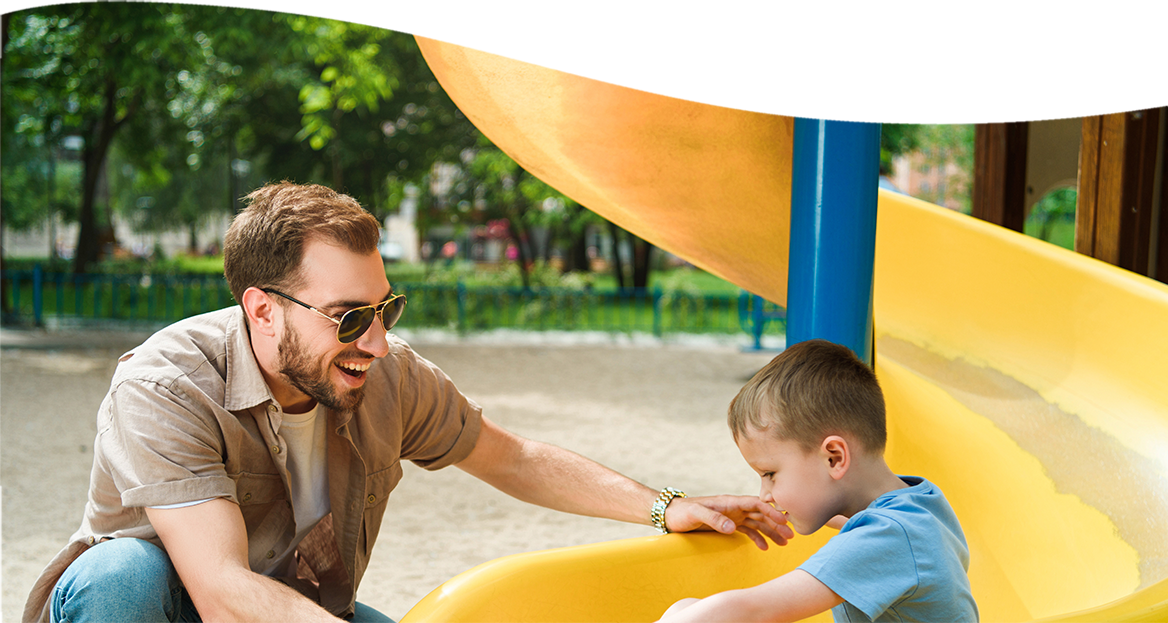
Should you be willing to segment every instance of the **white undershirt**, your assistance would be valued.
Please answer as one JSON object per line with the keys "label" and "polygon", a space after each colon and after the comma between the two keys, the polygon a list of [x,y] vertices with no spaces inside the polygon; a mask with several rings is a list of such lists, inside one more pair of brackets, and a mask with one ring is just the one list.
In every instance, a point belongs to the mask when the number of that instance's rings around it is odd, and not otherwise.
{"label": "white undershirt", "polygon": [[275,558],[275,562],[261,573],[272,575],[283,571],[294,575],[295,570],[292,560],[293,553],[300,542],[330,510],[328,487],[326,434],[327,416],[317,417],[321,411],[319,404],[309,412],[302,414],[284,413],[279,430],[287,445],[287,467],[290,479],[289,483],[296,528],[296,533],[287,551]]}
{"label": "white undershirt", "polygon": [[[265,575],[295,575],[293,553],[300,542],[331,509],[328,492],[327,453],[326,429],[328,416],[316,417],[321,410],[319,404],[309,412],[302,414],[284,414],[279,430],[287,445],[286,463],[290,478],[289,483],[296,529],[296,533],[287,550],[273,560],[272,564],[259,572]],[[181,508],[202,503],[214,498],[189,502],[151,507],[161,509]]]}

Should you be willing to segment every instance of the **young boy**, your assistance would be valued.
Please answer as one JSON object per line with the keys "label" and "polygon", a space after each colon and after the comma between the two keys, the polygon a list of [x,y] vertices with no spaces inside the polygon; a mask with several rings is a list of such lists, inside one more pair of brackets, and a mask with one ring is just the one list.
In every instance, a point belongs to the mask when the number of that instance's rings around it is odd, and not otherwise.
{"label": "young boy", "polygon": [[735,440],[746,462],[761,476],[761,498],[784,513],[795,531],[808,536],[826,524],[841,531],[794,571],[758,586],[675,603],[661,621],[795,621],[831,608],[836,621],[977,621],[978,613],[967,578],[968,547],[956,516],[940,490],[922,477],[896,476],[882,459],[886,438],[884,400],[874,372],[847,348],[818,339],[793,345],[771,361],[744,386],[729,407],[728,421]]}

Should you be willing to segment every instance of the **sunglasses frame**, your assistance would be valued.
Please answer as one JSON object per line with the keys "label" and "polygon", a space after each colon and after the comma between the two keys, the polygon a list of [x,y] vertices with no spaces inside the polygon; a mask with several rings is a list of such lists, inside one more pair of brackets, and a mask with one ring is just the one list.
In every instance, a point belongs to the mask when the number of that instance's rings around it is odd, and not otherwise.
{"label": "sunglasses frame", "polygon": [[341,331],[347,317],[352,313],[367,309],[373,309],[375,319],[380,319],[383,327],[388,332],[400,319],[401,313],[386,327],[384,310],[390,304],[401,298],[401,309],[403,313],[406,300],[404,294],[391,295],[388,299],[379,303],[353,308],[342,314],[340,319],[335,318],[304,302],[274,289],[268,288],[260,288],[263,292],[277,295],[314,312],[322,317],[331,321],[337,325],[336,339],[343,344],[349,344],[356,341],[369,330],[373,323],[372,319],[360,330],[353,333],[353,338],[347,341],[341,338]]}

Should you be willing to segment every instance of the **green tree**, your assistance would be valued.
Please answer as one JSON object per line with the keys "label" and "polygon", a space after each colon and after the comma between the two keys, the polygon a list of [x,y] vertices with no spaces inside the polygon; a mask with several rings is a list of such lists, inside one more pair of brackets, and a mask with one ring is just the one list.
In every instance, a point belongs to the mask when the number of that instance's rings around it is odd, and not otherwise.
{"label": "green tree", "polygon": [[78,216],[80,226],[74,269],[82,273],[97,259],[103,234],[99,230],[97,191],[104,163],[116,136],[135,116],[165,109],[168,90],[182,71],[190,71],[203,60],[189,20],[195,12],[173,12],[168,5],[117,3],[85,3],[46,7],[16,14],[8,21],[13,34],[5,46],[3,84],[6,99],[14,92],[19,100],[32,102],[36,110],[24,114],[41,119],[39,124],[28,124],[23,133],[41,133],[50,143],[65,135],[79,136],[83,141],[81,162],[83,169]]}
{"label": "green tree", "polygon": [[[524,288],[530,288],[530,271],[535,260],[531,236],[531,227],[538,217],[538,212],[532,208],[536,203],[532,198],[538,194],[540,182],[508,156],[482,137],[479,146],[469,160],[467,168],[472,184],[468,189],[472,192],[476,203],[484,207],[485,213],[481,218],[488,219],[500,218],[508,221],[510,238],[519,252],[516,259]],[[463,212],[471,206],[463,202]]]}
{"label": "green tree", "polygon": [[1077,189],[1073,187],[1063,187],[1050,191],[1034,204],[1024,224],[1024,232],[1029,235],[1072,250],[1074,246],[1074,232],[1077,201]]}
{"label": "green tree", "polygon": [[297,16],[278,16],[295,32],[306,37],[300,62],[312,68],[310,77],[299,89],[301,128],[295,137],[324,155],[328,164],[326,178],[333,187],[345,190],[379,213],[391,207],[390,198],[400,197],[400,190],[406,181],[420,181],[437,161],[458,162],[460,152],[474,145],[478,132],[440,88],[411,35],[357,24]]}
{"label": "green tree", "polygon": [[[6,15],[3,72],[4,149],[30,158],[5,160],[5,223],[21,225],[43,218],[51,150],[69,135],[83,138],[82,180],[77,190],[63,189],[59,196],[80,196],[77,215],[81,225],[75,269],[84,271],[98,255],[97,233],[115,207],[143,228],[192,227],[210,211],[239,208],[238,197],[266,179],[327,183],[354,196],[380,216],[393,207],[404,183],[422,178],[436,160],[456,160],[461,149],[474,144],[475,131],[436,83],[410,35],[341,22],[261,11],[215,7],[126,3],[99,3],[42,8]],[[105,174],[111,203],[103,207],[99,190]],[[106,171],[114,153],[118,170]]]}

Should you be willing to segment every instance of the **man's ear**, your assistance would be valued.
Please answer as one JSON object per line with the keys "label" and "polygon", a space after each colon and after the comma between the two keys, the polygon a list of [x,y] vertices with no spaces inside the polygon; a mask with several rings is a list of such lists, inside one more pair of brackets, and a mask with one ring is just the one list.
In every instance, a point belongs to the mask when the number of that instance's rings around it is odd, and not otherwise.
{"label": "man's ear", "polygon": [[837,435],[830,435],[823,440],[820,449],[832,478],[838,481],[850,469],[851,451],[846,439]]}
{"label": "man's ear", "polygon": [[249,287],[243,294],[243,300],[241,305],[245,312],[251,329],[265,336],[274,337],[276,333],[275,322],[276,305],[268,294],[255,287]]}

